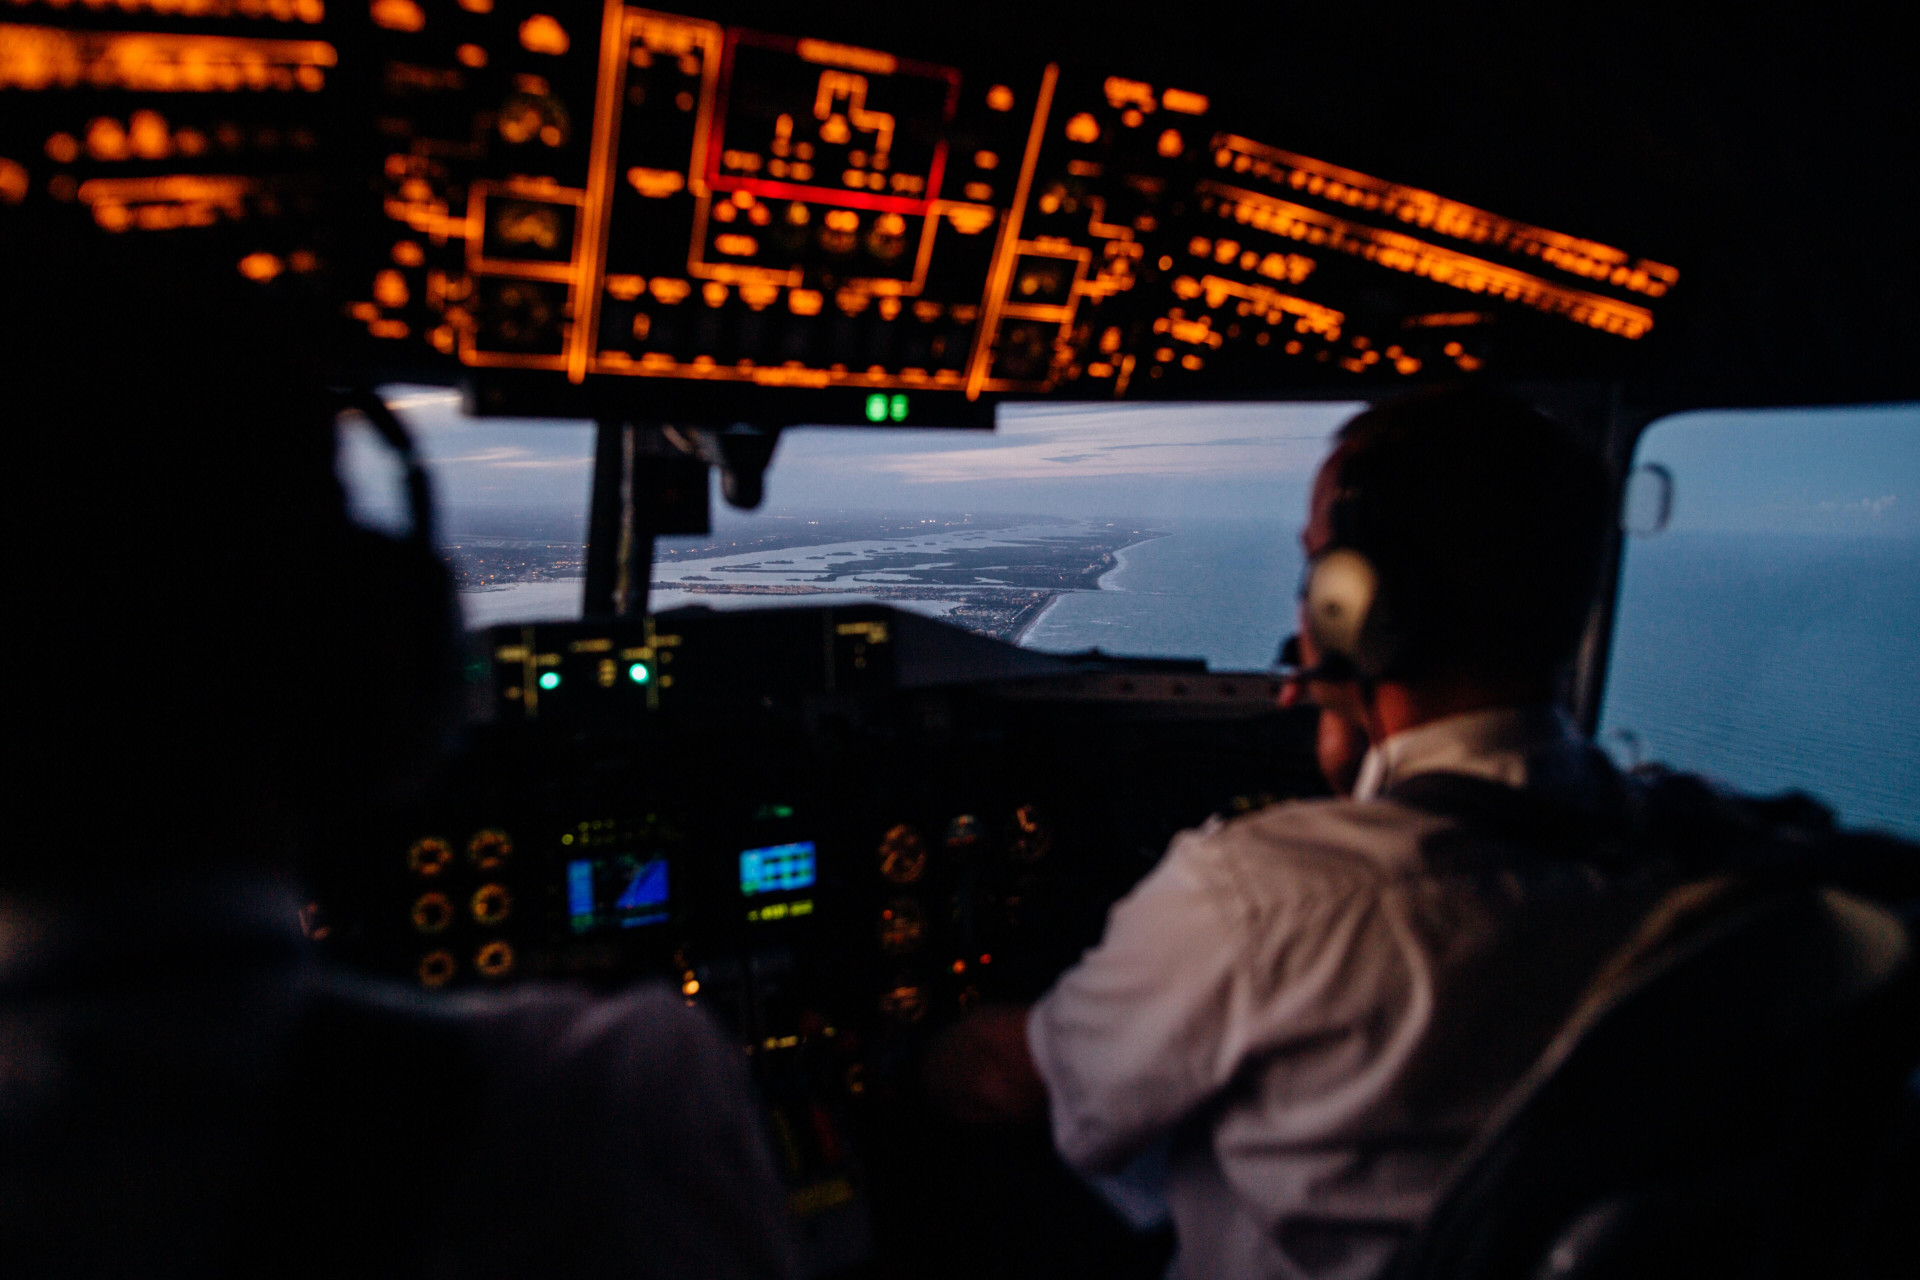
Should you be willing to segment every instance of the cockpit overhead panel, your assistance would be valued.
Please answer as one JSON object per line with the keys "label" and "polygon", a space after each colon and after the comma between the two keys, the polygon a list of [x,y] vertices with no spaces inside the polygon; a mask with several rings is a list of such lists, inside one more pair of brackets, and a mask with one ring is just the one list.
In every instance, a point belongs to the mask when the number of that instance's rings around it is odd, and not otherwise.
{"label": "cockpit overhead panel", "polygon": [[[1329,393],[1478,373],[1522,378],[1617,372],[1655,332],[1675,267],[1283,149],[1213,91],[1052,62],[957,66],[834,40],[776,35],[621,3],[547,11],[530,0],[378,0],[352,11],[290,0],[211,0],[100,11],[22,2],[0,32],[0,90],[13,100],[0,136],[0,195],[10,207],[81,206],[103,234],[138,235],[228,223],[234,269],[264,281],[317,267],[349,330],[353,364],[382,374],[469,380],[479,411],[566,415],[645,413],[668,420],[983,425],[1000,397],[1203,399]],[[262,202],[279,212],[322,172],[350,231],[317,250],[256,230],[246,215]],[[352,141],[290,118],[283,100],[315,104]]]}

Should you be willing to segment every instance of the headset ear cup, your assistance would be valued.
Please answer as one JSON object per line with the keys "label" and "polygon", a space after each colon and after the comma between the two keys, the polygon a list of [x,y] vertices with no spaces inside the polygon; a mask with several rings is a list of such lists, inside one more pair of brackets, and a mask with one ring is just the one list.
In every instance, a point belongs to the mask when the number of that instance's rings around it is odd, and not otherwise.
{"label": "headset ear cup", "polygon": [[1370,558],[1351,548],[1337,548],[1323,554],[1314,563],[1308,581],[1305,601],[1307,628],[1321,654],[1342,658],[1362,677],[1372,679],[1385,674],[1396,656],[1389,604],[1384,600],[1380,575]]}

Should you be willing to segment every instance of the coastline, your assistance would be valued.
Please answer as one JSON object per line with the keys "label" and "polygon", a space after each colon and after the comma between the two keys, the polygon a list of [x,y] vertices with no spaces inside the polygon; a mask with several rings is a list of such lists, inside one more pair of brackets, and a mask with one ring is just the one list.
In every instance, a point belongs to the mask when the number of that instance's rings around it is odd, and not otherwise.
{"label": "coastline", "polygon": [[[1127,553],[1150,542],[1171,536],[1171,533],[1157,533],[1150,536],[1114,549],[1111,553],[1115,563],[1097,578],[1092,592],[1125,590],[1120,587],[1108,585],[1108,580],[1128,566]],[[1086,593],[1082,591],[1063,591],[1055,593],[1030,619],[1020,626],[1010,642],[1017,646],[1023,646],[1029,634],[1052,612],[1059,601],[1070,595]]]}
{"label": "coastline", "polygon": [[1173,535],[1169,532],[1155,534],[1151,536],[1115,549],[1113,556],[1116,563],[1096,580],[1095,590],[1105,590],[1122,591],[1127,589],[1118,585],[1109,585],[1108,579],[1130,567],[1127,553],[1150,542],[1163,539]]}
{"label": "coastline", "polygon": [[1059,592],[1051,595],[1041,607],[1037,609],[1029,619],[1020,625],[1008,642],[1017,647],[1022,647],[1027,636],[1054,607],[1069,592]]}

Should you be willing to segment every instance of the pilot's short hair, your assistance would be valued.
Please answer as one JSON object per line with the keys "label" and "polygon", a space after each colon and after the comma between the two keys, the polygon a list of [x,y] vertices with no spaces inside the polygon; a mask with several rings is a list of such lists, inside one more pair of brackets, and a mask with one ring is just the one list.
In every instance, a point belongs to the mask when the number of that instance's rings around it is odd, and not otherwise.
{"label": "pilot's short hair", "polygon": [[1610,541],[1613,501],[1608,471],[1596,449],[1573,431],[1509,394],[1475,385],[1424,392],[1362,412],[1341,429],[1330,465],[1338,486],[1333,511],[1335,540],[1357,547],[1375,561],[1391,595],[1403,656],[1392,674],[1411,677],[1442,670],[1480,674],[1544,673],[1562,668],[1578,648]]}

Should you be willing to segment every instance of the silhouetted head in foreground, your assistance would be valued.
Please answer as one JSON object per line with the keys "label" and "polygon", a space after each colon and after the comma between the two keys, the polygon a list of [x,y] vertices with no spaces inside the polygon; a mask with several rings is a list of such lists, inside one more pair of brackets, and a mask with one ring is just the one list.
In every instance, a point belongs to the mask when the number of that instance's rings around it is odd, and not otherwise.
{"label": "silhouetted head in foreground", "polygon": [[20,488],[27,496],[15,544],[24,572],[30,678],[15,708],[17,782],[35,838],[8,854],[0,882],[85,884],[98,877],[278,863],[342,837],[430,753],[453,621],[445,575],[427,556],[351,524],[333,467],[335,411],[311,314],[231,270],[153,242],[103,238],[6,250],[5,411]]}

